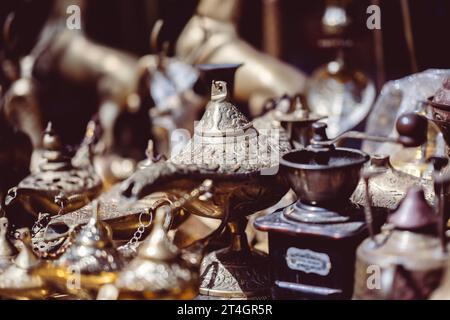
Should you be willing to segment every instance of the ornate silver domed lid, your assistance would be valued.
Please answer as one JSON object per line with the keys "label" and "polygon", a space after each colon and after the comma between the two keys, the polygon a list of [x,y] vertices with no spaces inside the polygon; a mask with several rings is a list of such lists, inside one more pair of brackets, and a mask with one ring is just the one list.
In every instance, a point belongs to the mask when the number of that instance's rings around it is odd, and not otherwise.
{"label": "ornate silver domed lid", "polygon": [[42,292],[37,294],[41,299],[40,294],[45,295],[43,288],[44,284],[43,280],[39,276],[29,273],[38,264],[39,260],[33,253],[31,247],[31,238],[30,231],[26,228],[15,231],[19,235],[19,239],[17,242],[19,253],[15,259],[13,264],[4,271],[0,276],[0,295],[12,298],[28,296],[27,292],[19,293],[24,290],[30,290],[30,296],[36,297],[32,291],[38,288],[42,288]]}
{"label": "ornate silver domed lid", "polygon": [[139,248],[137,257],[129,263],[125,269],[121,271],[115,284],[121,290],[135,291],[162,292],[166,291],[168,295],[173,290],[183,291],[188,287],[196,284],[197,275],[188,264],[183,259],[180,251],[171,241],[168,237],[163,225],[166,213],[166,207],[161,207],[157,209],[154,222],[154,226],[151,232]]}
{"label": "ornate silver domed lid", "polygon": [[[169,160],[173,163],[183,165],[194,165],[199,168],[205,167],[220,173],[246,173],[263,169],[278,164],[280,150],[289,150],[288,142],[278,139],[271,139],[271,135],[281,134],[272,130],[266,130],[269,132],[260,133],[253,125],[239,110],[236,106],[227,101],[227,83],[222,81],[213,81],[212,86],[211,99],[202,118],[196,126],[194,135],[180,153],[175,155]],[[281,141],[278,145],[273,141]]]}
{"label": "ornate silver domed lid", "polygon": [[111,233],[106,224],[98,219],[98,204],[97,200],[94,204],[94,210],[93,215],[89,222],[83,227],[73,241],[73,245],[57,260],[54,262],[56,266],[61,267],[75,268],[82,274],[98,274],[102,272],[113,272],[123,268],[123,261],[112,241]]}

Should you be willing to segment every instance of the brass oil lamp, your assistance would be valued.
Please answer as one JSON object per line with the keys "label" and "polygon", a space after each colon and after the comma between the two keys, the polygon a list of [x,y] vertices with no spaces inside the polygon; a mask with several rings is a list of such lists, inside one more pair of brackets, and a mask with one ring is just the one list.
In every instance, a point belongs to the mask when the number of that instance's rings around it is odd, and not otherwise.
{"label": "brass oil lamp", "polygon": [[[201,185],[170,205],[163,205],[157,208],[151,232],[147,238],[139,245],[137,255],[119,274],[114,284],[103,286],[99,292],[97,299],[192,299],[198,294],[199,280],[199,267],[206,244],[215,233],[194,243],[182,251],[172,243],[167,234],[167,228],[165,224],[167,217],[173,215],[170,211],[208,193],[212,186],[212,180],[205,180]],[[218,228],[219,232],[223,226]]]}
{"label": "brass oil lamp", "polygon": [[353,275],[356,248],[366,235],[367,229],[364,219],[364,210],[349,199],[356,188],[360,179],[360,170],[369,159],[368,155],[358,150],[336,147],[333,143],[345,137],[378,141],[386,141],[411,146],[420,145],[426,138],[422,135],[417,135],[406,126],[412,121],[422,121],[418,116],[410,115],[399,118],[397,126],[401,137],[395,139],[383,137],[369,136],[359,132],[349,131],[332,140],[327,139],[325,123],[317,122],[313,124],[314,134],[310,146],[286,153],[281,160],[282,171],[298,198],[297,202],[285,208],[278,210],[267,216],[256,219],[255,226],[258,230],[269,232],[269,252],[272,268],[273,287],[272,298],[305,299],[347,299],[352,296],[353,286]]}
{"label": "brass oil lamp", "polygon": [[289,150],[289,143],[272,145],[269,138],[260,134],[238,109],[227,100],[227,83],[215,80],[212,84],[211,99],[202,118],[195,128],[194,136],[179,154],[172,156],[168,161],[155,164],[135,174],[128,181],[128,185],[122,193],[132,199],[140,198],[157,190],[180,196],[190,189],[201,179],[210,178],[214,183],[211,200],[206,201],[194,200],[183,206],[189,213],[205,217],[220,219],[227,222],[231,233],[231,240],[227,248],[212,252],[203,259],[200,271],[200,294],[202,298],[214,297],[219,298],[260,298],[269,296],[270,286],[267,259],[264,255],[250,249],[245,234],[246,216],[275,204],[287,192],[287,185],[281,177],[270,171],[274,162],[278,162],[280,150]]}
{"label": "brass oil lamp", "polygon": [[15,231],[19,236],[19,240],[17,240],[17,245],[19,253],[14,259],[12,264],[0,274],[0,296],[10,299],[28,300],[31,299],[44,299],[50,297],[52,292],[40,276],[32,274],[32,272],[39,262],[38,258],[33,253],[31,249],[31,236],[29,230],[25,228]]}
{"label": "brass oil lamp", "polygon": [[[371,232],[371,237],[363,241],[358,248],[356,261],[354,299],[391,299],[396,300],[427,299],[440,283],[447,260],[447,248],[446,241],[439,237],[439,217],[425,200],[423,189],[414,186],[408,192],[396,212],[389,216],[387,225],[383,226],[383,231],[376,235]],[[371,219],[369,209],[369,221]]]}
{"label": "brass oil lamp", "polygon": [[[162,192],[156,192],[134,202],[132,204],[123,202],[123,198],[121,194],[121,184],[116,184],[110,189],[99,196],[97,200],[102,204],[102,209],[99,213],[100,220],[108,224],[112,231],[114,241],[126,241],[135,236],[138,229],[141,230],[140,234],[140,238],[146,235],[151,225],[150,216],[150,212],[163,203],[169,204],[176,200],[176,197]],[[79,225],[85,224],[91,219],[93,207],[91,203],[79,209],[69,213],[52,217],[51,221],[47,222],[45,226],[51,229],[55,229],[64,230],[74,228]],[[138,170],[145,169],[153,164],[164,160],[164,157],[154,154],[153,145],[153,141],[149,140],[146,152],[148,158],[138,163]],[[179,208],[166,222],[166,227],[176,226],[186,218],[187,214],[184,210]]]}
{"label": "brass oil lamp", "polygon": [[98,218],[98,202],[95,200],[93,214],[89,221],[72,240],[72,244],[68,248],[60,257],[53,261],[43,261],[33,272],[33,274],[40,277],[50,284],[63,291],[84,299],[91,299],[102,285],[114,282],[117,276],[117,272],[124,266],[124,261],[114,245],[109,227]]}
{"label": "brass oil lamp", "polygon": [[25,209],[35,217],[37,217],[39,212],[47,212],[55,215],[72,211],[77,209],[85,205],[93,199],[98,196],[102,188],[102,184],[100,179],[90,167],[84,168],[79,168],[72,165],[70,156],[65,151],[59,138],[49,124],[43,136],[43,145],[44,149],[43,156],[44,160],[39,166],[39,171],[32,174],[20,182],[17,187],[11,188],[5,200],[5,204],[8,206],[19,200]]}

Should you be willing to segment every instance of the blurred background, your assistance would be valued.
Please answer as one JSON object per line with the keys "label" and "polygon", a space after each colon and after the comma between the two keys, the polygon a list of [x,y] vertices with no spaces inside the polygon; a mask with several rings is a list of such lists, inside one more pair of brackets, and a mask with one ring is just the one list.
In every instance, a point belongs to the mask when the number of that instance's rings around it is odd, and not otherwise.
{"label": "blurred background", "polygon": [[[89,36],[104,44],[140,55],[148,54],[150,50],[149,34],[156,20],[160,18],[170,22],[170,26],[164,29],[164,38],[174,43],[185,25],[195,11],[198,0],[97,0],[88,2],[88,16],[82,18]],[[318,47],[317,42],[321,35],[321,19],[325,6],[325,1],[278,0],[281,24],[272,27],[279,30],[282,39],[279,54],[282,59],[309,73],[317,67],[333,58],[334,52],[329,52]],[[419,70],[430,68],[449,68],[450,46],[445,35],[450,28],[450,0],[415,0],[409,2],[417,62]],[[400,0],[380,1],[386,73],[386,80],[399,78],[411,73],[404,31]],[[351,61],[360,68],[375,76],[373,41],[373,31],[366,29],[367,7],[373,2],[369,0],[357,0],[350,3],[347,8],[353,24],[351,32],[356,45],[351,52]],[[39,32],[39,27],[46,19],[53,1],[49,0],[32,1],[20,0],[1,0],[0,5],[0,18],[3,22],[8,11],[13,10],[22,10],[22,36],[28,40],[21,43],[20,49],[25,52],[31,48]],[[239,27],[241,37],[264,51],[263,22],[264,3],[272,1],[262,0],[244,0],[242,6]]]}

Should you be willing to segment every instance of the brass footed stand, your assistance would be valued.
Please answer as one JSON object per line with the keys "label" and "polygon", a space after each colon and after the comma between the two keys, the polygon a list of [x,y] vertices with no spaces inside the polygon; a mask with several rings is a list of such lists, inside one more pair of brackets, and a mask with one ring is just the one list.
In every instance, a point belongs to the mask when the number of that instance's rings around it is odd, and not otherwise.
{"label": "brass footed stand", "polygon": [[266,299],[270,298],[270,283],[268,263],[268,258],[265,254],[253,250],[249,247],[245,230],[248,220],[244,217],[240,217],[228,222],[229,229],[231,233],[231,243],[229,247],[209,253],[203,260],[200,268],[201,282],[199,299]]}

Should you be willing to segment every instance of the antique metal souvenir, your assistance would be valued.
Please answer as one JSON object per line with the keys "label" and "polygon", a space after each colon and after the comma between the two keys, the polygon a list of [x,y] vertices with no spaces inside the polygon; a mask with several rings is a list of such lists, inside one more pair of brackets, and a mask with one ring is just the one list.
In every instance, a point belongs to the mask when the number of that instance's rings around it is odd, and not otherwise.
{"label": "antique metal souvenir", "polygon": [[195,129],[194,136],[179,154],[174,155],[167,162],[157,163],[133,175],[122,193],[129,198],[141,198],[155,190],[159,190],[180,196],[195,185],[199,179],[210,178],[214,183],[211,200],[205,201],[193,200],[183,207],[190,213],[211,218],[224,219],[228,222],[231,233],[230,247],[208,254],[203,260],[200,272],[201,276],[200,295],[223,298],[246,298],[267,297],[269,293],[268,265],[264,256],[249,249],[245,233],[246,216],[276,203],[287,191],[286,183],[276,174],[279,155],[290,149],[287,141],[278,140],[275,146],[270,138],[259,133],[235,106],[227,101],[227,84],[222,81],[213,81],[211,101],[208,105],[205,113]]}
{"label": "antique metal souvenir", "polygon": [[31,237],[28,229],[24,228],[16,231],[19,235],[19,240],[17,242],[19,253],[14,259],[14,263],[7,268],[4,272],[0,274],[0,296],[11,299],[18,299],[22,300],[35,299],[44,299],[50,296],[51,292],[41,277],[36,275],[31,274],[32,270],[36,267],[39,261],[33,253],[31,249]]}
{"label": "antique metal souvenir", "polygon": [[98,219],[98,201],[94,201],[94,208],[92,216],[89,222],[74,237],[70,246],[60,257],[53,261],[42,262],[32,273],[38,275],[47,282],[66,292],[70,293],[81,298],[91,298],[102,285],[114,282],[117,276],[117,272],[124,266],[124,262],[112,241],[111,231],[107,225]]}
{"label": "antique metal souvenir", "polygon": [[309,145],[313,133],[312,126],[313,123],[325,118],[325,116],[320,116],[311,112],[308,107],[304,96],[299,94],[292,96],[285,95],[277,99],[269,99],[264,107],[269,111],[265,115],[254,120],[255,125],[257,125],[261,122],[266,121],[266,122],[273,121],[277,122],[281,127],[285,129],[289,140],[294,147],[305,147]]}
{"label": "antique metal souvenir", "polygon": [[[366,133],[373,135],[378,135],[391,136],[395,135],[395,122],[400,115],[409,112],[418,112],[422,114],[427,114],[424,108],[428,103],[421,102],[434,95],[442,87],[442,83],[450,74],[450,70],[438,69],[430,69],[419,73],[416,73],[400,79],[387,82],[383,87],[378,97],[368,118],[366,126]],[[435,126],[429,126],[427,143],[419,148],[410,148],[406,149],[397,145],[376,143],[369,141],[363,142],[363,151],[373,154],[389,154],[392,165],[397,169],[415,176],[430,179],[430,169],[425,160],[429,157],[437,154],[440,155],[445,153],[445,144],[439,131]]]}
{"label": "antique metal souvenir", "polygon": [[281,160],[282,169],[299,199],[296,203],[255,221],[255,227],[260,230],[269,232],[269,253],[273,266],[273,298],[317,298],[321,299],[350,298],[353,290],[353,272],[356,246],[365,238],[366,230],[362,208],[350,201],[350,197],[358,185],[360,168],[370,159],[368,155],[358,150],[335,147],[333,143],[345,137],[417,145],[423,142],[425,138],[410,131],[406,124],[413,120],[422,121],[413,114],[399,118],[398,127],[401,134],[398,139],[370,136],[357,132],[349,131],[332,140],[327,139],[326,124],[319,122],[313,124],[314,133],[311,145],[305,148],[292,151],[284,155]]}
{"label": "antique metal souvenir", "polygon": [[[102,209],[99,213],[100,220],[108,224],[113,232],[114,240],[121,241],[127,241],[135,236],[137,230],[141,230],[139,239],[147,234],[151,226],[150,216],[149,212],[153,211],[160,205],[164,203],[171,203],[176,200],[175,196],[161,192],[156,192],[130,204],[124,202],[121,193],[121,184],[116,184],[109,190],[99,196],[97,200],[102,204]],[[45,227],[49,229],[60,230],[60,229],[67,230],[87,223],[90,219],[92,215],[92,203],[67,214],[56,216],[46,223]],[[146,168],[160,161],[164,161],[164,157],[154,154],[153,143],[150,139],[146,152],[148,158],[138,163],[138,171]],[[184,220],[187,215],[186,211],[179,208],[174,215],[168,218],[166,222],[166,227],[175,227]],[[43,238],[38,242],[42,243]],[[142,231],[143,224],[145,226]]]}
{"label": "antique metal souvenir", "polygon": [[447,152],[449,152],[448,148],[450,145],[450,77],[444,80],[442,87],[438,90],[434,96],[429,98],[428,104],[431,114],[430,120],[437,125],[441,132],[447,145]]}
{"label": "antique metal souvenir", "polygon": [[[267,216],[259,218],[255,221],[255,227],[260,230],[269,232],[269,253],[272,267],[272,298],[350,298],[352,289],[354,250],[365,235],[365,227],[362,211],[348,200],[359,182],[359,171],[365,162],[369,159],[368,155],[356,150],[341,148],[323,148],[312,145],[307,148],[290,152],[284,155],[281,160],[282,169],[299,199],[296,203]],[[325,135],[325,125],[316,127],[316,134],[319,129]]]}
{"label": "antique metal souvenir", "polygon": [[[119,274],[114,284],[105,286],[99,291],[98,299],[192,299],[198,294],[199,278],[199,267],[205,246],[209,242],[210,236],[198,241],[183,252],[176,247],[169,238],[164,224],[168,216],[174,215],[169,211],[179,207],[196,198],[202,196],[212,188],[212,180],[205,180],[201,185],[170,205],[160,206],[156,210],[153,228],[149,236],[143,241],[139,247],[137,255]],[[224,227],[224,222],[218,230]]]}
{"label": "antique metal souvenir", "polygon": [[387,224],[381,233],[364,240],[358,248],[355,275],[355,286],[353,299],[426,299],[439,286],[447,259],[446,246],[437,235],[439,218],[427,203],[424,197],[424,193],[421,188],[413,187],[408,192],[397,211],[390,216]]}
{"label": "antique metal souvenir", "polygon": [[83,206],[99,195],[102,188],[102,183],[91,167],[83,168],[74,167],[71,162],[71,158],[64,149],[59,138],[52,129],[50,123],[43,136],[43,145],[45,149],[43,154],[44,160],[39,167],[39,171],[32,174],[20,182],[17,187],[12,188],[8,193],[5,201],[6,205],[10,205],[18,199],[25,209],[32,214],[37,217],[39,212],[47,212],[53,214],[57,214],[66,213],[77,209]]}
{"label": "antique metal souvenir", "polygon": [[198,5],[196,13],[187,24],[177,41],[175,50],[176,56],[183,61],[193,65],[202,64],[245,63],[237,74],[237,86],[235,98],[237,102],[244,102],[249,104],[252,117],[262,114],[264,102],[268,99],[286,94],[293,94],[303,92],[305,81],[304,74],[288,65],[256,50],[238,36],[235,24],[241,1],[237,0],[201,0]]}
{"label": "antique metal souvenir", "polygon": [[[372,169],[378,171],[380,174],[370,178],[369,184],[372,206],[376,208],[384,208],[389,210],[393,210],[397,208],[401,200],[405,197],[407,190],[414,186],[422,186],[425,191],[426,199],[432,204],[434,199],[434,194],[431,180],[422,179],[395,169],[391,164],[388,155],[373,155],[371,158],[370,165]],[[365,200],[365,190],[364,181],[361,180],[351,198],[352,202],[362,205],[366,205]]]}
{"label": "antique metal souvenir", "polygon": [[8,228],[9,226],[7,217],[0,217],[0,274],[13,263],[13,259],[16,253],[16,249],[13,247],[8,238]]}

